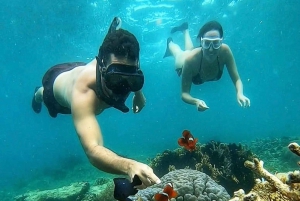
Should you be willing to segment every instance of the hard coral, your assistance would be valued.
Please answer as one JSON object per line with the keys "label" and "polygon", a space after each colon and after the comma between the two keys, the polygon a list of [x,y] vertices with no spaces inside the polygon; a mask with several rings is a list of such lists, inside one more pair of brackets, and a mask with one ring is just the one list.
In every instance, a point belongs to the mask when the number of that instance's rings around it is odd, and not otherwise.
{"label": "hard coral", "polygon": [[296,143],[290,143],[288,146],[289,149],[294,153],[299,156],[300,156],[300,146]]}
{"label": "hard coral", "polygon": [[[295,183],[296,178],[299,174],[299,170],[288,174],[290,178],[290,181],[287,180],[285,184],[282,179],[280,179],[266,170],[263,166],[263,161],[259,161],[256,157],[253,162],[247,161],[245,162],[245,166],[250,169],[258,175],[266,180],[266,181],[257,180],[257,182],[251,191],[247,194],[241,194],[235,193],[233,198],[229,201],[288,201],[300,201],[300,183]],[[299,146],[296,142],[289,145],[290,150],[294,153],[298,150]],[[292,179],[291,177],[296,177]]]}
{"label": "hard coral", "polygon": [[172,200],[180,201],[184,200],[185,201],[196,201],[194,200],[203,201],[211,201],[215,200],[220,201],[227,201],[230,197],[229,195],[223,187],[219,185],[207,175],[201,172],[195,170],[187,169],[181,169],[170,172],[161,178],[162,183],[154,185],[138,192],[135,196],[131,197],[135,201],[139,199],[145,201],[152,201],[155,194],[161,192],[167,183],[173,183],[174,189],[179,195],[174,199],[174,197]]}
{"label": "hard coral", "polygon": [[150,165],[159,177],[169,172],[170,170],[187,168],[185,167],[187,166],[207,174],[219,184],[225,187],[229,194],[233,194],[235,189],[242,188],[248,191],[254,186],[254,174],[243,165],[245,160],[251,160],[254,158],[252,152],[239,144],[229,144],[213,141],[208,143],[201,146],[197,145],[195,152],[190,152],[181,148],[173,151],[168,150],[163,153],[158,155],[150,161]]}

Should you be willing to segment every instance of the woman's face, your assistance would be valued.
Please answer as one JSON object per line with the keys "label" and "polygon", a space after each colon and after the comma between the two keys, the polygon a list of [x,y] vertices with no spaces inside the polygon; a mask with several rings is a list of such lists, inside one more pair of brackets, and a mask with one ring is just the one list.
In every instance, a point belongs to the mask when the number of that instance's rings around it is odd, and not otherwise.
{"label": "woman's face", "polygon": [[219,31],[215,30],[211,30],[211,31],[206,32],[201,39],[201,44],[203,52],[204,57],[209,61],[213,61],[217,58],[219,49],[220,49],[222,43],[222,39],[220,36],[220,35]]}

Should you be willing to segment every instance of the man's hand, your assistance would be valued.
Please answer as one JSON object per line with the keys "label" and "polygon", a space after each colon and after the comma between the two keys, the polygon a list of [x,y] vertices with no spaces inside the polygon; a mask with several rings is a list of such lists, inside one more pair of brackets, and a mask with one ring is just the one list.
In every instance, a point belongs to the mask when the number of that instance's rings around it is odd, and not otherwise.
{"label": "man's hand", "polygon": [[142,184],[138,186],[135,187],[138,189],[144,189],[150,186],[156,184],[158,184],[162,181],[153,173],[153,169],[147,165],[136,161],[132,161],[132,164],[130,164],[128,174],[132,182],[135,175],[137,175],[142,182]]}
{"label": "man's hand", "polygon": [[237,94],[237,100],[240,106],[243,107],[250,107],[250,99],[249,99],[245,96],[242,94]]}
{"label": "man's hand", "polygon": [[201,112],[206,110],[209,109],[209,108],[204,101],[198,99],[196,102],[196,106],[198,111],[202,111]]}
{"label": "man's hand", "polygon": [[135,93],[133,97],[133,109],[132,107],[133,113],[137,113],[141,111],[145,105],[146,101],[146,99],[144,95],[141,91],[139,91]]}

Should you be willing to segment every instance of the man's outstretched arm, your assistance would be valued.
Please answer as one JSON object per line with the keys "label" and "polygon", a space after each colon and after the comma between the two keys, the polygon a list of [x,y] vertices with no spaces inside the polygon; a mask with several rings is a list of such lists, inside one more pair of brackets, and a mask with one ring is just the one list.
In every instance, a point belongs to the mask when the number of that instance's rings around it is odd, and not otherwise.
{"label": "man's outstretched arm", "polygon": [[95,108],[96,102],[92,94],[91,96],[87,95],[83,96],[78,95],[75,100],[72,104],[72,112],[75,128],[80,140],[82,145],[89,160],[94,166],[100,170],[110,173],[117,174],[127,174],[132,180],[135,174],[139,177],[145,187],[155,184],[159,181],[158,177],[154,174],[152,168],[146,165],[133,160],[121,157],[116,154],[103,146],[103,142],[101,130],[99,125],[95,116]]}

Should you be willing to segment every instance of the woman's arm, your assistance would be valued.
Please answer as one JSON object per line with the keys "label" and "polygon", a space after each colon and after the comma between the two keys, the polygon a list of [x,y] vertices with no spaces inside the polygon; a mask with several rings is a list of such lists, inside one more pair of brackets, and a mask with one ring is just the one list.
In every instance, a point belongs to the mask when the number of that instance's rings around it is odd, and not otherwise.
{"label": "woman's arm", "polygon": [[190,95],[190,93],[192,82],[192,66],[187,62],[186,61],[183,67],[182,77],[181,86],[181,96],[183,101],[189,104],[196,105],[198,111],[203,111],[207,109],[209,109],[208,108],[205,102],[199,99],[195,98]]}
{"label": "woman's arm", "polygon": [[133,98],[133,105],[132,109],[134,113],[137,113],[141,111],[145,105],[146,103],[146,99],[142,91],[143,90],[138,90],[140,91],[135,92]]}
{"label": "woman's arm", "polygon": [[231,50],[229,46],[224,44],[224,52],[225,64],[227,68],[232,81],[236,89],[237,94],[243,94],[243,87],[237,68],[236,63]]}
{"label": "woman's arm", "polygon": [[225,44],[223,45],[225,50],[224,49],[225,64],[228,70],[228,72],[234,85],[236,90],[237,100],[240,105],[241,106],[245,107],[249,107],[250,105],[250,101],[243,93],[243,85],[239,75],[234,57],[230,48],[228,45]]}

